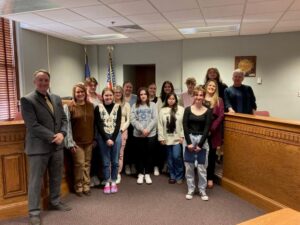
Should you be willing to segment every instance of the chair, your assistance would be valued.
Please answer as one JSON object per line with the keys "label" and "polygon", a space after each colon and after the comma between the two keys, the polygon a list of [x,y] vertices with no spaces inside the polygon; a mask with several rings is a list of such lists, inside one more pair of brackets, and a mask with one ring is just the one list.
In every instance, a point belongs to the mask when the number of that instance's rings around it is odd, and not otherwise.
{"label": "chair", "polygon": [[270,115],[269,111],[255,111],[254,115],[262,116],[266,116],[269,117]]}

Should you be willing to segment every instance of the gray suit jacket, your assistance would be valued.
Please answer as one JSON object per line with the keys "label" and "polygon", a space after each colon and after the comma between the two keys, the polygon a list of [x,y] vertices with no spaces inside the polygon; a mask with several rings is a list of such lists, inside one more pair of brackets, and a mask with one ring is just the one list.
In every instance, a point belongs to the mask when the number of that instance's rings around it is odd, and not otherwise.
{"label": "gray suit jacket", "polygon": [[25,122],[26,129],[26,133],[25,152],[29,155],[46,154],[52,151],[61,150],[63,149],[64,144],[58,145],[52,142],[54,134],[61,132],[65,137],[67,128],[67,121],[65,113],[64,113],[61,100],[59,96],[53,94],[49,94],[50,99],[52,103],[54,110],[54,115],[51,111],[44,98],[37,93],[37,91],[34,91],[29,94],[21,98],[21,103],[22,115]]}

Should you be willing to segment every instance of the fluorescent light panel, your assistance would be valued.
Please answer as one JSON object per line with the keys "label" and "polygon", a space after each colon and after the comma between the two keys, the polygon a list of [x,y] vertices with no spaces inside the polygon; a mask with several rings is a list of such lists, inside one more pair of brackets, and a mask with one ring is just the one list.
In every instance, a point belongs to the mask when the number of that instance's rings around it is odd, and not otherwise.
{"label": "fluorescent light panel", "polygon": [[121,39],[128,38],[128,37],[122,34],[117,33],[115,34],[111,34],[95,35],[86,36],[82,37],[82,38],[89,41],[106,40],[110,40]]}
{"label": "fluorescent light panel", "polygon": [[199,33],[203,33],[220,32],[234,32],[239,31],[240,25],[238,24],[234,25],[214,26],[203,27],[185,28],[180,28],[179,30],[182,34],[186,35]]}

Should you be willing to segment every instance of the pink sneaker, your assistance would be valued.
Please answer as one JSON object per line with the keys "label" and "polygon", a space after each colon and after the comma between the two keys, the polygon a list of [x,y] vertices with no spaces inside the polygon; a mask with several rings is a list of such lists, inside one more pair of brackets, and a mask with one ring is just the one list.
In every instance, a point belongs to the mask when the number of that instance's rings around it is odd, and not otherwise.
{"label": "pink sneaker", "polygon": [[111,189],[110,186],[105,186],[103,191],[105,195],[106,194],[110,194],[111,193]]}
{"label": "pink sneaker", "polygon": [[117,193],[118,192],[118,188],[117,185],[112,185],[111,188],[110,192],[113,193]]}

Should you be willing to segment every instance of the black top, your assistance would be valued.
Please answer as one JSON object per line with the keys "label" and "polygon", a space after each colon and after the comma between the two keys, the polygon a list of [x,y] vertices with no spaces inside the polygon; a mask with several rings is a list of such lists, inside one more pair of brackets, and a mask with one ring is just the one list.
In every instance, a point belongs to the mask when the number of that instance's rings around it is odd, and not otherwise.
{"label": "black top", "polygon": [[[95,110],[94,111],[95,122],[97,129],[104,140],[105,142],[110,139],[115,142],[115,141],[120,130],[121,122],[121,116],[122,118],[121,109],[121,105],[118,109],[117,114],[117,119],[115,122],[115,128],[113,134],[111,135],[105,132],[104,127],[104,122],[100,115],[99,110],[99,106],[96,106]],[[113,104],[107,105],[103,104],[108,114],[110,114],[115,104],[116,103],[111,103]]]}
{"label": "black top", "polygon": [[240,87],[236,87],[232,86],[228,88],[225,89],[224,96],[224,100],[226,111],[228,111],[228,108],[232,107],[233,108],[235,112],[240,113],[249,114],[253,114],[253,108],[255,111],[257,107],[256,103],[256,99],[253,91],[251,87],[246,85],[241,85]]}
{"label": "black top", "polygon": [[224,92],[225,90],[228,86],[226,84],[219,82],[218,83],[218,87],[219,97],[223,99],[221,100],[224,100]]}
{"label": "black top", "polygon": [[202,135],[201,139],[198,145],[201,149],[208,135],[212,117],[212,111],[208,109],[204,114],[198,116],[198,115],[193,114],[191,110],[191,106],[185,109],[183,119],[183,123],[184,133],[187,144],[188,145],[192,144],[191,143],[191,142],[189,134],[200,135]]}
{"label": "black top", "polygon": [[156,103],[157,103],[158,97],[156,95],[155,98],[149,101]]}

